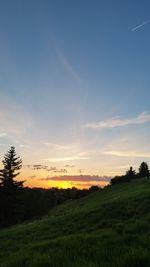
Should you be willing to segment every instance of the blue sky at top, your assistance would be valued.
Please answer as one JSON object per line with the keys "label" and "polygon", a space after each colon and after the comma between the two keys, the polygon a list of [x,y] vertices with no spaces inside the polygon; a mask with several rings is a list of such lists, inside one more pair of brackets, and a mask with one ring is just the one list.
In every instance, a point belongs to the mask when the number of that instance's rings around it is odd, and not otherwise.
{"label": "blue sky at top", "polygon": [[[92,173],[94,169],[99,174],[115,173],[114,166],[120,166],[120,172],[122,172],[121,166],[133,164],[137,165],[143,158],[148,161],[149,157],[148,153],[150,148],[149,141],[150,120],[149,116],[150,112],[149,102],[150,94],[149,86],[150,82],[150,55],[149,51],[150,43],[150,2],[146,1],[92,0],[63,0],[9,1],[0,1],[0,102],[1,110],[0,114],[1,150],[2,154],[13,143],[27,162],[40,163],[49,158],[69,158],[77,167],[85,169],[85,173]],[[124,121],[123,125],[118,126],[118,121],[111,127],[107,127],[116,118]],[[97,123],[106,122],[107,126],[103,127],[92,127]],[[129,156],[120,154],[116,156],[114,152],[121,153],[126,150]],[[107,160],[110,166],[104,166]],[[134,30],[138,25],[142,26]],[[93,125],[88,128],[87,124]]]}

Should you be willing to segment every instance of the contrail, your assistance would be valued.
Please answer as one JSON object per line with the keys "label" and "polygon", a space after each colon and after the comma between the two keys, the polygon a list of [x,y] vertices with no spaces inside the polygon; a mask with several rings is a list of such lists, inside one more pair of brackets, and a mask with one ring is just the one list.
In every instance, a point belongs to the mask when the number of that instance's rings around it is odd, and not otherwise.
{"label": "contrail", "polygon": [[146,21],[135,27],[131,29],[131,31],[135,31],[147,24],[150,23],[150,20],[149,20],[147,21]]}

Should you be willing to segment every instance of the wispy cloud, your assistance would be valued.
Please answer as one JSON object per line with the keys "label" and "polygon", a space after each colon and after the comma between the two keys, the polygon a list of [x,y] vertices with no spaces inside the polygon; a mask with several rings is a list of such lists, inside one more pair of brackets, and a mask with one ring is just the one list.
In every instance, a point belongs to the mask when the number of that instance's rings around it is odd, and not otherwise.
{"label": "wispy cloud", "polygon": [[146,158],[150,158],[150,153],[143,152],[133,151],[105,151],[101,153],[103,154],[112,156],[123,157],[135,157]]}
{"label": "wispy cloud", "polygon": [[150,20],[148,20],[144,22],[131,29],[132,32],[137,30],[144,26],[145,25],[149,23],[150,23]]}
{"label": "wispy cloud", "polygon": [[54,158],[48,158],[44,159],[45,161],[54,162],[62,162],[69,161],[80,160],[84,160],[89,159],[87,157],[75,156],[71,156],[69,157]]}
{"label": "wispy cloud", "polygon": [[43,170],[47,172],[59,173],[64,174],[68,172],[66,168],[58,168],[54,166],[49,166],[41,164],[32,164],[34,165],[27,164],[29,165],[24,165],[24,167],[32,170],[40,171],[42,170],[43,172]]}
{"label": "wispy cloud", "polygon": [[9,136],[8,135],[8,134],[3,132],[1,133],[0,134],[0,138],[3,137]]}
{"label": "wispy cloud", "polygon": [[71,165],[67,164],[63,167],[68,168],[74,168],[75,166],[76,165]]}
{"label": "wispy cloud", "polygon": [[60,173],[63,174],[68,172],[66,168],[62,168],[60,169],[55,167],[51,167],[45,170],[48,172]]}
{"label": "wispy cloud", "polygon": [[34,170],[47,170],[48,166],[46,165],[39,164],[35,164],[31,165],[32,164],[30,164],[24,165],[24,168],[26,168]]}
{"label": "wispy cloud", "polygon": [[131,166],[129,164],[127,165],[125,165],[113,167],[113,169],[127,169]]}
{"label": "wispy cloud", "polygon": [[126,119],[122,119],[118,117],[116,118],[111,118],[107,120],[103,121],[97,122],[88,123],[83,126],[84,128],[99,129],[111,128],[127,126],[131,125],[135,125],[142,124],[148,122],[150,122],[150,114],[146,112],[143,112],[136,117],[134,117]]}
{"label": "wispy cloud", "polygon": [[40,180],[51,181],[72,181],[76,182],[74,181],[87,182],[100,182],[102,181],[109,182],[112,177],[103,176],[91,175],[67,175],[63,176],[57,176],[44,178],[40,178]]}
{"label": "wispy cloud", "polygon": [[39,164],[35,164],[31,167],[35,170],[45,170],[49,167],[46,165],[47,166]]}
{"label": "wispy cloud", "polygon": [[54,148],[54,149],[59,150],[69,150],[75,147],[72,145],[65,145],[59,144],[48,142],[43,142],[43,145]]}
{"label": "wispy cloud", "polygon": [[57,56],[59,60],[65,69],[76,81],[80,82],[80,80],[81,80],[79,76],[70,63],[66,57],[62,52],[63,51],[59,51],[61,50],[57,48],[56,50]]}

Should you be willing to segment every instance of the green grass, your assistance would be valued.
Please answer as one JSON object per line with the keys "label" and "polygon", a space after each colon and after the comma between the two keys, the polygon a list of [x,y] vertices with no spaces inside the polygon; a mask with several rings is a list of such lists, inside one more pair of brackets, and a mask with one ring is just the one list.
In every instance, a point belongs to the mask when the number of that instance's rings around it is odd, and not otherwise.
{"label": "green grass", "polygon": [[39,220],[22,224],[6,229],[0,230],[0,267],[53,267],[141,267],[150,266],[150,181],[144,180],[140,180],[105,188],[105,189],[99,192],[94,193],[84,198],[61,205],[50,211],[48,215]]}

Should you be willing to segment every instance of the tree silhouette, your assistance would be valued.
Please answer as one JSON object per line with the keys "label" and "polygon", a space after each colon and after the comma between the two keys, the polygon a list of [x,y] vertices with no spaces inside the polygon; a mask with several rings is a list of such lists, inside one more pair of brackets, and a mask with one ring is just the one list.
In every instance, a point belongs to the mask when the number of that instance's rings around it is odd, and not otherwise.
{"label": "tree silhouette", "polygon": [[1,171],[0,169],[0,174],[1,186],[6,187],[4,188],[9,188],[13,186],[16,187],[22,187],[23,185],[23,181],[17,181],[13,179],[20,174],[20,172],[14,173],[17,171],[21,169],[22,167],[22,159],[21,161],[20,157],[16,157],[15,147],[12,146],[9,151],[5,154],[4,159],[2,162],[4,166],[4,167]]}
{"label": "tree silhouette", "polygon": [[126,176],[130,178],[130,179],[134,178],[136,174],[135,169],[134,171],[132,165],[129,170],[126,171]]}
{"label": "tree silhouette", "polygon": [[1,205],[0,216],[1,224],[4,225],[9,225],[16,222],[18,219],[21,212],[21,200],[20,195],[21,189],[23,186],[23,181],[16,181],[15,178],[16,177],[20,174],[19,170],[21,169],[22,165],[22,161],[19,156],[18,158],[16,155],[15,148],[12,146],[8,152],[4,155],[4,160],[2,161],[3,165],[3,169],[1,170],[0,171],[0,182],[1,180],[0,187],[0,192],[1,198],[3,205]]}
{"label": "tree silhouette", "polygon": [[120,183],[128,182],[136,178],[137,176],[135,170],[134,171],[132,166],[128,169],[130,170],[127,170],[125,175],[120,176],[116,176],[113,178],[112,178],[110,182],[111,184],[112,185]]}
{"label": "tree silhouette", "polygon": [[146,162],[142,162],[139,168],[139,173],[140,177],[145,177],[149,178],[150,174],[149,167],[148,169],[148,164]]}

